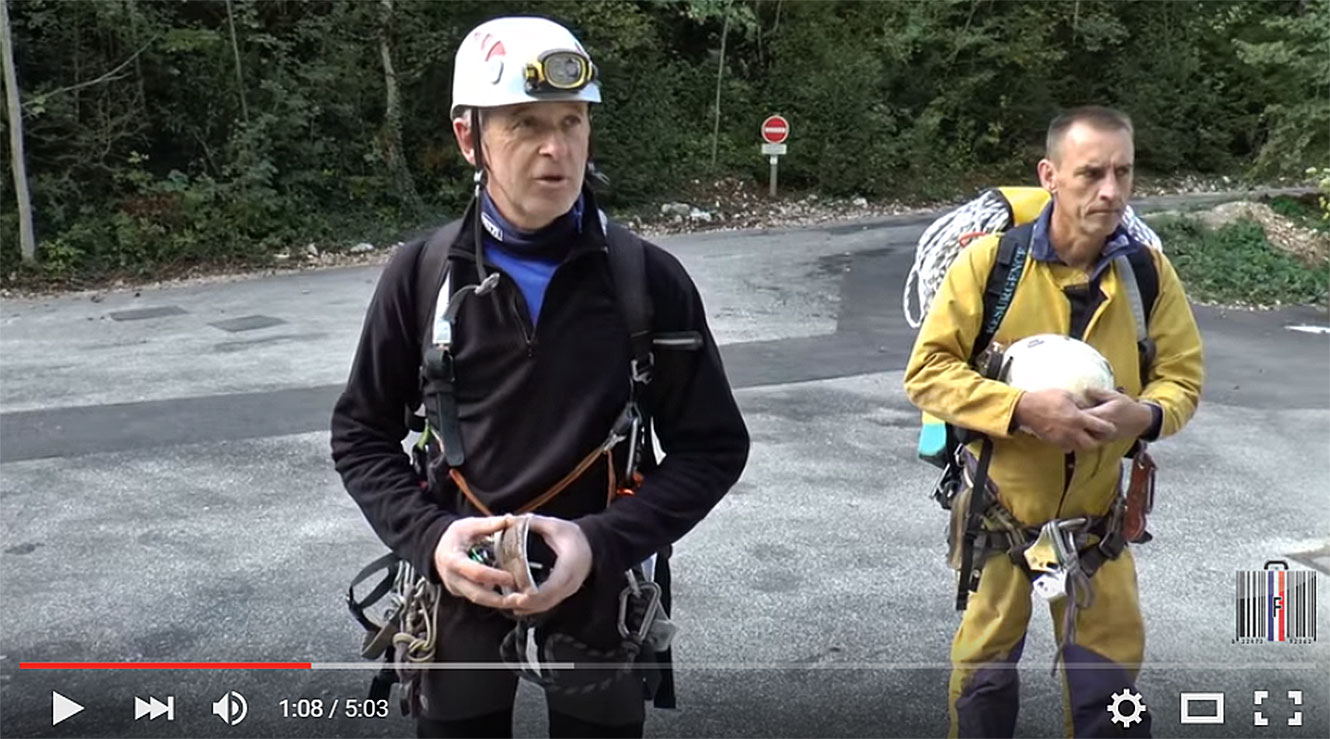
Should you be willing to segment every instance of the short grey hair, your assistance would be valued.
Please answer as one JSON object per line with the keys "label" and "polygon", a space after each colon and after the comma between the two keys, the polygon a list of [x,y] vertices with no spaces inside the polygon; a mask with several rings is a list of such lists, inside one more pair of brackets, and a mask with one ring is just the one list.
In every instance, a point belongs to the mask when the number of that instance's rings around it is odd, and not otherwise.
{"label": "short grey hair", "polygon": [[1053,119],[1048,128],[1046,139],[1046,158],[1057,162],[1061,144],[1068,130],[1077,123],[1084,123],[1102,131],[1125,131],[1130,135],[1134,135],[1134,128],[1130,117],[1121,111],[1101,106],[1082,106],[1065,111]]}

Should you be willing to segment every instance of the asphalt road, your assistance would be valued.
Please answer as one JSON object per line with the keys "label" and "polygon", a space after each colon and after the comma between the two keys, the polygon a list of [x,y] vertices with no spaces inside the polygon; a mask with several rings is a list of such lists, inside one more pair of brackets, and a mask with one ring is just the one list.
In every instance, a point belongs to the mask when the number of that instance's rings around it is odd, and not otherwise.
{"label": "asphalt road", "polygon": [[[379,269],[353,268],[143,292],[0,303],[0,734],[6,736],[412,736],[406,719],[283,718],[280,701],[361,699],[369,671],[19,671],[19,661],[244,661],[355,662],[360,635],[341,599],[358,567],[384,551],[330,469],[327,423]],[[809,229],[716,233],[661,240],[684,262],[700,288],[755,443],[745,476],[712,515],[677,546],[675,568],[679,710],[650,712],[650,736],[937,736],[945,733],[946,648],[956,624],[951,577],[943,562],[943,515],[926,496],[933,474],[913,457],[918,416],[901,391],[901,372],[914,335],[901,317],[900,296],[923,220],[906,218]],[[1330,337],[1287,328],[1330,323],[1323,312],[1305,309],[1258,313],[1197,307],[1208,362],[1205,398],[1191,426],[1155,448],[1161,471],[1153,542],[1136,550],[1150,661],[1139,684],[1157,736],[1330,737],[1330,609],[1319,609],[1320,641],[1312,644],[1234,645],[1234,573],[1277,559],[1318,570],[1324,596],[1330,558]],[[1020,736],[1056,736],[1062,732],[1060,681],[1049,673],[1053,652],[1050,618],[1037,608],[1023,664]],[[1180,691],[1226,692],[1226,724],[1179,726]],[[545,720],[536,691],[522,687],[518,735],[541,735]],[[247,697],[249,716],[234,727],[212,715],[211,704],[231,689]],[[174,721],[134,717],[134,699],[174,697]],[[52,727],[52,690],[86,706],[82,712]],[[1264,710],[1270,726],[1253,727],[1253,710]],[[1293,710],[1302,710],[1302,726],[1287,726]],[[1293,709],[1288,691],[1302,691],[1302,705]],[[1271,696],[1254,707],[1257,689]]]}

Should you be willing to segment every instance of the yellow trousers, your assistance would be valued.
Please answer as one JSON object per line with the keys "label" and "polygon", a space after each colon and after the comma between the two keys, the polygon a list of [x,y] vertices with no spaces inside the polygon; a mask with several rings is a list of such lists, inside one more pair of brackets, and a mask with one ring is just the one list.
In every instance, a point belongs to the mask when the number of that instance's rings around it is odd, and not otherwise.
{"label": "yellow trousers", "polygon": [[[1011,737],[1015,730],[1019,696],[1017,664],[1021,656],[1032,608],[1032,585],[1029,576],[1003,553],[991,556],[983,566],[978,592],[971,593],[950,653],[953,669],[949,685],[950,737]],[[1144,653],[1144,632],[1133,557],[1129,547],[1116,559],[1105,562],[1090,580],[1095,598],[1089,607],[1076,610],[1073,642],[1062,647],[1064,721],[1067,737],[1150,737],[1150,717],[1145,712],[1127,729],[1114,722],[1107,708],[1114,694],[1126,689],[1136,692],[1134,685]],[[1061,645],[1066,602],[1065,597],[1050,603],[1057,640]],[[1134,712],[1128,703],[1119,707],[1129,715]]]}

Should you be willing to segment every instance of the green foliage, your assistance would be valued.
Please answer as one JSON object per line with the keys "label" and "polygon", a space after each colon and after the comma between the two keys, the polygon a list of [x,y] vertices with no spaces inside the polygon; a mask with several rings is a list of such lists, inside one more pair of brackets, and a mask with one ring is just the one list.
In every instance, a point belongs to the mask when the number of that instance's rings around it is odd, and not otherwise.
{"label": "green foliage", "polygon": [[1319,208],[1319,226],[1330,229],[1330,167],[1323,167],[1319,169],[1312,167],[1305,172],[1309,176],[1317,177],[1318,191],[1316,197],[1316,201]]}
{"label": "green foliage", "polygon": [[1269,14],[1259,19],[1259,25],[1234,41],[1240,58],[1249,65],[1265,74],[1269,84],[1269,101],[1262,114],[1268,133],[1268,141],[1261,148],[1255,164],[1257,171],[1299,173],[1309,164],[1330,165],[1330,12],[1330,0],[1311,0],[1307,2],[1277,3],[1284,12]]}
{"label": "green foliage", "polygon": [[[1092,102],[1123,106],[1136,120],[1138,165],[1145,172],[1303,173],[1308,166],[1330,166],[1330,1],[1278,0],[1263,3],[939,0],[900,2],[765,0],[496,0],[393,0],[393,25],[388,31],[402,104],[402,147],[424,214],[402,194],[388,155],[385,78],[379,56],[381,4],[372,0],[201,0],[197,2],[12,0],[11,12],[42,270],[51,279],[156,272],[197,264],[262,262],[276,250],[316,240],[321,246],[400,236],[459,212],[470,194],[470,172],[457,151],[448,119],[453,55],[464,33],[490,16],[538,13],[566,23],[581,38],[600,68],[605,103],[593,111],[593,156],[611,181],[602,198],[616,209],[679,196],[694,180],[740,176],[764,183],[768,165],[758,152],[758,124],[768,114],[781,113],[792,122],[789,154],[781,161],[782,186],[830,194],[934,199],[999,182],[1030,182],[1048,121],[1060,108]],[[19,259],[9,171],[0,181],[0,275],[6,279]],[[721,82],[716,166],[711,166],[718,76]]]}
{"label": "green foliage", "polygon": [[1197,299],[1226,303],[1287,304],[1315,303],[1325,306],[1330,288],[1330,259],[1310,269],[1293,257],[1272,246],[1258,223],[1245,218],[1212,231],[1192,218],[1170,218],[1153,224],[1190,296]]}
{"label": "green foliage", "polygon": [[1322,194],[1299,198],[1283,195],[1272,198],[1269,204],[1272,210],[1281,215],[1292,220],[1298,225],[1330,233],[1330,200],[1326,195]]}

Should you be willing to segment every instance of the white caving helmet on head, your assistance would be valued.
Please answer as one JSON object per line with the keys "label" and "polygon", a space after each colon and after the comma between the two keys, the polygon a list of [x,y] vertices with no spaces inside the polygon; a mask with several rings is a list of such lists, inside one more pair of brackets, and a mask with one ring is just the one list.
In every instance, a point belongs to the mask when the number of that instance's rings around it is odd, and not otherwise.
{"label": "white caving helmet on head", "polygon": [[1017,341],[1004,350],[999,379],[1016,388],[1028,391],[1059,389],[1072,393],[1078,405],[1085,407],[1093,404],[1086,394],[1091,388],[1109,391],[1114,390],[1114,374],[1111,364],[1100,352],[1085,342],[1061,334],[1040,334]]}
{"label": "white caving helmet on head", "polygon": [[462,108],[484,108],[543,101],[572,101],[601,102],[597,71],[585,49],[567,28],[549,19],[538,17],[502,17],[485,22],[469,33],[460,46],[455,58],[450,116],[456,117]]}

